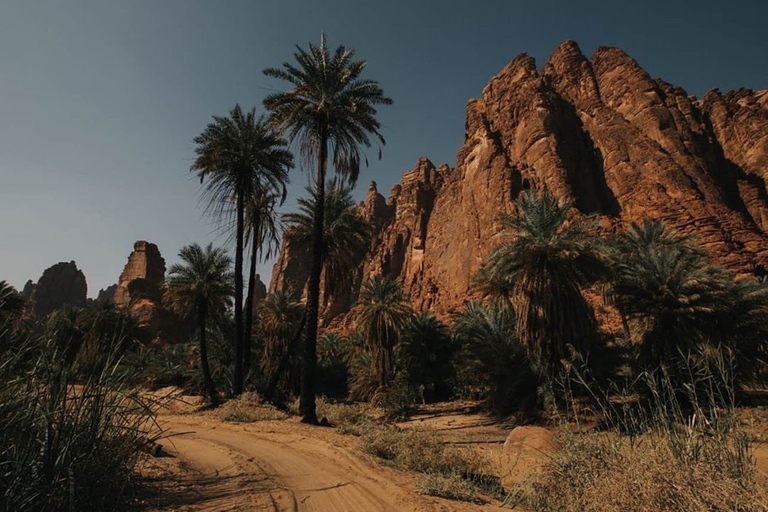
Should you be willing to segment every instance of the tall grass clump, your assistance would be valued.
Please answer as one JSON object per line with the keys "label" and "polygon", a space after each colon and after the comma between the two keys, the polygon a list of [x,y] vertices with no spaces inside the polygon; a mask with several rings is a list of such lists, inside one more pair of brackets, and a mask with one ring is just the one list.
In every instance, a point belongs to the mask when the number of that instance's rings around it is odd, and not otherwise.
{"label": "tall grass clump", "polygon": [[133,377],[119,366],[122,341],[118,333],[112,339],[102,339],[102,354],[92,363],[90,373],[77,378],[79,371],[72,358],[67,358],[56,336],[12,329],[0,326],[0,469],[0,511],[97,511],[118,509],[128,501],[134,470],[143,447],[157,439],[160,431],[155,422],[156,399],[145,398],[128,386]]}
{"label": "tall grass clump", "polygon": [[[602,428],[580,433],[565,425],[573,425],[575,417],[567,418],[556,443],[559,448],[540,474],[510,490],[509,502],[524,504],[537,511],[580,512],[646,511],[661,512],[735,511],[746,512],[768,512],[768,490],[756,479],[752,445],[747,435],[740,429],[735,402],[735,366],[725,351],[702,348],[696,351],[678,355],[675,369],[663,365],[652,371],[644,372],[622,389],[602,390],[576,371],[572,377],[576,385],[592,393],[592,402],[602,420]],[[570,410],[577,410],[578,406],[571,404]]]}

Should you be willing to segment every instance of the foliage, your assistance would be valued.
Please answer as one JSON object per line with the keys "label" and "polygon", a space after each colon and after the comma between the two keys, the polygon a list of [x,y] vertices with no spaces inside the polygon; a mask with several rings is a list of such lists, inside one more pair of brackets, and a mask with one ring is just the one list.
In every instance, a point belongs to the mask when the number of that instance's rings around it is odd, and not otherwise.
{"label": "foliage", "polygon": [[520,343],[516,333],[514,313],[508,308],[493,305],[485,306],[476,302],[469,302],[464,310],[453,316],[453,336],[459,348],[455,361],[456,371],[456,392],[471,397],[480,397],[486,399],[493,410],[500,412],[509,412],[514,409],[528,410],[536,406],[538,393],[539,376],[524,348]]}
{"label": "foliage", "polygon": [[3,384],[0,391],[0,511],[26,511],[113,510],[126,504],[128,491],[133,481],[133,471],[143,446],[157,438],[160,432],[153,421],[158,402],[144,397],[130,388],[132,376],[119,369],[121,344],[104,345],[97,371],[75,385],[78,373],[74,362],[63,355],[67,347],[61,347],[55,337],[5,329],[0,332],[0,376]]}
{"label": "foliage", "polygon": [[222,248],[213,248],[211,243],[204,249],[195,243],[180,249],[179,256],[183,263],[173,265],[164,284],[164,303],[183,318],[194,316],[198,327],[198,336],[200,351],[201,369],[207,395],[211,402],[217,404],[218,398],[208,361],[206,337],[209,319],[215,320],[223,318],[231,304],[230,300],[233,293],[231,265],[231,260]]}
{"label": "foliage", "polygon": [[23,314],[26,304],[26,302],[19,292],[12,286],[4,280],[0,280],[0,324],[10,318],[18,318]]}
{"label": "foliage", "polygon": [[479,285],[486,293],[508,299],[515,311],[517,337],[547,375],[554,375],[562,366],[560,361],[573,359],[573,350],[581,354],[587,354],[596,337],[596,323],[593,311],[582,294],[581,289],[600,280],[606,273],[605,253],[601,239],[591,234],[596,226],[589,217],[569,218],[572,202],[559,203],[549,190],[540,195],[527,189],[516,203],[518,213],[503,215],[497,219],[503,230],[502,237],[512,239],[497,246],[486,259],[477,277]]}
{"label": "foliage", "polygon": [[[371,238],[371,227],[360,210],[352,195],[352,188],[334,178],[328,181],[324,198],[324,223],[322,252],[321,256],[324,275],[323,299],[326,306],[332,296],[337,296],[349,290],[352,286],[353,275],[352,271],[360,264],[368,250]],[[319,200],[317,187],[307,187],[308,197],[298,199],[299,212],[284,214],[283,219],[287,226],[285,237],[286,241],[298,250],[310,252],[312,245],[312,234],[314,214]]]}
{"label": "foliage", "polygon": [[360,292],[360,303],[362,307],[357,320],[358,328],[365,338],[369,346],[371,353],[379,387],[385,388],[394,375],[394,348],[400,342],[405,329],[413,314],[410,304],[404,293],[401,285],[392,278],[378,276],[362,284]]}
{"label": "foliage", "polygon": [[[285,356],[289,348],[288,345],[294,335],[303,312],[303,306],[292,293],[284,291],[278,291],[267,296],[259,305],[258,315],[263,343],[261,358],[261,370],[265,376],[271,376],[279,366],[281,358]],[[297,375],[295,367],[289,367],[281,384],[283,392],[294,392],[296,387]]]}
{"label": "foliage", "polygon": [[408,384],[419,396],[422,402],[431,402],[450,399],[452,392],[451,387],[455,372],[452,363],[457,348],[446,325],[441,322],[430,312],[423,312],[415,316],[405,327],[402,341],[397,351],[398,366],[407,374]]}

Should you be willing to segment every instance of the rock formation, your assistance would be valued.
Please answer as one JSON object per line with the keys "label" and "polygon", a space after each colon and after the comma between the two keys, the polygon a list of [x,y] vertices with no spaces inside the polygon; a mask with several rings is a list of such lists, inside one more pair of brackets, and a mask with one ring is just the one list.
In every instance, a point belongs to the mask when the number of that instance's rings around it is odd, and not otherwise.
{"label": "rock formation", "polygon": [[25,284],[21,292],[21,296],[28,302],[31,298],[36,286],[36,285],[30,278]]}
{"label": "rock formation", "polygon": [[117,290],[118,284],[113,284],[104,289],[100,289],[97,296],[97,301],[110,302],[114,302],[114,297]]}
{"label": "rock formation", "polygon": [[162,257],[158,248],[155,244],[144,241],[137,241],[119,278],[113,298],[114,302],[119,306],[126,308],[137,316],[144,327],[157,338],[167,341],[176,341],[184,338],[183,334],[185,326],[162,305],[162,293],[161,289],[165,274],[165,261]]}
{"label": "rock formation", "polygon": [[31,287],[29,282],[25,285],[23,293],[27,293],[32,290],[30,298],[32,315],[39,317],[43,317],[65,306],[83,307],[86,303],[87,297],[87,285],[85,276],[77,267],[74,261],[60,262],[45,270],[37,284]]}
{"label": "rock formation", "polygon": [[165,276],[165,262],[155,244],[144,241],[137,241],[134,245],[134,249],[128,258],[128,262],[121,273],[113,299],[118,306],[125,306],[141,298],[157,302],[161,301],[161,293],[160,288]]}
{"label": "rock formation", "polygon": [[256,315],[257,313],[257,309],[262,300],[267,296],[267,290],[266,286],[262,281],[259,274],[255,274],[255,285],[253,299],[253,314]]}
{"label": "rock formation", "polygon": [[[485,86],[481,98],[468,101],[465,140],[452,171],[446,165],[436,168],[425,157],[394,186],[387,202],[371,184],[364,210],[376,231],[361,274],[366,277],[379,273],[399,278],[418,309],[445,313],[460,306],[473,295],[471,279],[490,250],[498,244],[496,216],[513,210],[513,202],[525,188],[548,189],[561,198],[573,199],[579,212],[598,215],[606,233],[628,222],[661,217],[684,233],[694,233],[718,262],[741,274],[764,274],[768,260],[768,91],[709,92],[702,101],[687,94],[683,89],[650,77],[635,60],[617,48],[599,48],[589,60],[573,41],[562,43],[539,71],[532,58],[524,54],[515,58]],[[284,245],[273,272],[272,289],[287,287],[301,290],[306,282],[308,258]]]}

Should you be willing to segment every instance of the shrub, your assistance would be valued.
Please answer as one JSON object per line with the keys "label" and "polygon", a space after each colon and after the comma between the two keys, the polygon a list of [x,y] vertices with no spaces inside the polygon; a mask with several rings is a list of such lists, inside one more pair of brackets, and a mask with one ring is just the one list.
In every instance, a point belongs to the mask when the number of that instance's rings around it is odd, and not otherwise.
{"label": "shrub", "polygon": [[245,392],[238,397],[228,401],[220,407],[216,411],[219,418],[224,421],[243,423],[250,423],[260,421],[285,419],[287,414],[277,409],[272,405],[264,403],[262,399],[257,393],[251,392]]}
{"label": "shrub", "polygon": [[65,350],[56,344],[56,336],[39,336],[0,327],[0,424],[0,511],[112,510],[125,503],[125,493],[132,482],[133,471],[143,447],[157,439],[160,432],[154,421],[156,407],[162,404],[155,399],[145,398],[129,386],[133,376],[119,371],[119,350],[108,350],[98,359],[97,370],[75,385],[76,363],[64,357]]}

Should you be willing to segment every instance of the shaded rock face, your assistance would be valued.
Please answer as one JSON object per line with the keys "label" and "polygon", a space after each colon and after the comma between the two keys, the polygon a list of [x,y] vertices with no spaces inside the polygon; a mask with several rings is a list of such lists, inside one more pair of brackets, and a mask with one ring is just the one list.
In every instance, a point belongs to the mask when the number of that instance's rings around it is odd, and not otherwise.
{"label": "shaded rock face", "polygon": [[[489,252],[499,243],[497,215],[514,210],[513,202],[525,188],[548,189],[562,199],[572,199],[581,213],[598,215],[607,233],[631,221],[660,217],[684,233],[695,233],[716,261],[741,274],[764,273],[768,263],[768,91],[709,92],[702,101],[688,95],[683,89],[650,77],[635,60],[617,48],[599,48],[589,60],[574,42],[568,40],[558,47],[539,71],[532,57],[520,55],[489,81],[480,98],[468,101],[465,140],[457,155],[455,169],[436,168],[426,159],[420,159],[414,170],[406,172],[385,203],[373,184],[364,209],[376,232],[362,271],[364,278],[380,273],[398,278],[410,294],[416,309],[447,313],[475,296],[471,279]],[[306,281],[307,256],[284,246],[273,273],[273,289]]]}
{"label": "shaded rock face", "polygon": [[29,301],[31,298],[36,286],[36,285],[30,278],[25,284],[21,292],[21,295],[25,300]]}
{"label": "shaded rock face", "polygon": [[37,284],[31,287],[29,282],[25,285],[23,293],[27,293],[32,289],[30,298],[33,316],[43,317],[65,306],[82,307],[86,305],[87,295],[87,286],[86,279],[82,271],[78,269],[74,261],[61,262],[45,270]]}
{"label": "shaded rock face", "polygon": [[255,274],[255,284],[253,298],[253,314],[256,315],[258,307],[261,302],[267,295],[267,290],[266,286],[262,281],[259,274]]}
{"label": "shaded rock face", "polygon": [[113,284],[104,289],[100,289],[97,296],[97,301],[110,302],[114,302],[114,297],[117,290],[118,284]]}

